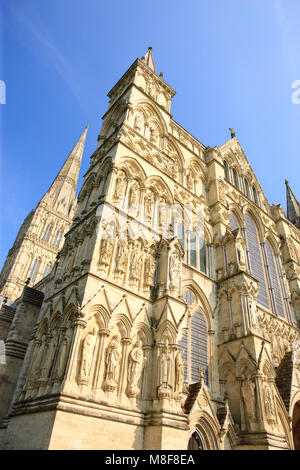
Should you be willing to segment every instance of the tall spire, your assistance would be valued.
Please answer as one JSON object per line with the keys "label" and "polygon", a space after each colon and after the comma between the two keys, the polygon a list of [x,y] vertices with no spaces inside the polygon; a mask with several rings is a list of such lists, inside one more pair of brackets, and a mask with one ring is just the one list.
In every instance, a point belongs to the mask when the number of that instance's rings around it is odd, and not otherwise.
{"label": "tall spire", "polygon": [[41,201],[45,202],[55,210],[59,209],[60,212],[65,212],[65,215],[69,215],[70,204],[74,202],[80,169],[88,127],[87,125],[84,131],[68,157],[54,180],[48,191],[44,196]]}
{"label": "tall spire", "polygon": [[300,205],[297,199],[291,189],[289,185],[287,180],[285,180],[286,187],[287,207],[287,218],[294,224],[299,228],[300,228]]}
{"label": "tall spire", "polygon": [[148,50],[144,57],[142,59],[150,69],[154,71],[156,74],[156,71],[153,57],[152,52],[152,46],[148,47]]}

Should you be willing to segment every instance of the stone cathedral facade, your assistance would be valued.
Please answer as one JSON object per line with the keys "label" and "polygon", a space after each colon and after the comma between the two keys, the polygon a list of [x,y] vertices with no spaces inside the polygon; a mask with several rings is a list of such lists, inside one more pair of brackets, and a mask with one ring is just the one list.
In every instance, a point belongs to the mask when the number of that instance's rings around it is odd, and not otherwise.
{"label": "stone cathedral facade", "polygon": [[[230,140],[219,147],[206,147],[176,122],[170,113],[174,90],[156,71],[151,47],[145,56],[135,61],[108,94],[110,101],[90,164],[77,199],[76,212],[64,212],[63,239],[57,250],[58,255],[51,272],[41,279],[28,280],[22,292],[13,293],[6,262],[2,276],[6,299],[0,312],[0,331],[6,346],[5,364],[0,364],[0,391],[2,399],[0,410],[0,444],[5,449],[300,449],[300,205],[287,182],[287,217],[281,206],[270,206],[232,129]],[[42,263],[38,234],[47,229],[35,224],[36,229],[31,261],[25,255],[11,261],[12,267],[31,265],[31,271],[24,269],[28,278],[35,274],[33,260],[38,252]],[[64,185],[68,180],[73,188],[78,166],[72,177],[64,173],[57,184]],[[66,210],[75,193],[65,190]],[[73,162],[81,159],[85,133],[80,142],[81,148]],[[53,205],[53,216],[56,222],[58,206]],[[36,211],[45,211],[42,203]]]}

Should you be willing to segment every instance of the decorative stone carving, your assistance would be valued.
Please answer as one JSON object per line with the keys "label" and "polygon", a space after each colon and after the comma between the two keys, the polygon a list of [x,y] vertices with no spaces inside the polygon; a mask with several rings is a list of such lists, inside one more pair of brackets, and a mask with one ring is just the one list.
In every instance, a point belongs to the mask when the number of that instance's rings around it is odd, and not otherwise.
{"label": "decorative stone carving", "polygon": [[144,284],[147,288],[154,285],[154,278],[155,270],[156,266],[154,256],[154,248],[152,247],[151,246],[150,251],[145,258],[144,271]]}
{"label": "decorative stone carving", "polygon": [[71,344],[73,334],[73,330],[72,328],[68,328],[63,337],[61,344],[56,361],[55,369],[54,374],[54,378],[60,379],[64,376],[65,368]]}
{"label": "decorative stone carving", "polygon": [[121,198],[125,197],[126,187],[126,178],[124,173],[122,172],[120,172],[116,178],[115,183],[114,195],[113,196],[114,201],[118,200]]}
{"label": "decorative stone carving", "polygon": [[108,391],[115,391],[118,385],[119,368],[119,364],[121,359],[121,349],[120,338],[116,334],[112,339],[107,349],[106,358],[106,376],[104,384],[104,389]]}
{"label": "decorative stone carving", "polygon": [[97,338],[97,330],[95,327],[94,331],[87,334],[83,342],[82,356],[79,377],[79,382],[82,384],[88,384],[89,380],[94,351]]}
{"label": "decorative stone carving", "polygon": [[46,379],[49,375],[50,369],[53,362],[54,356],[56,350],[58,338],[57,337],[57,332],[55,331],[53,335],[49,336],[48,340],[48,344],[44,356],[44,361],[42,365],[41,372],[41,377]]}
{"label": "decorative stone carving", "polygon": [[128,252],[127,241],[125,238],[121,238],[118,243],[118,246],[116,258],[116,272],[125,273],[127,265],[128,257]]}
{"label": "decorative stone carving", "polygon": [[180,285],[181,275],[181,259],[180,261],[178,250],[176,249],[175,251],[170,254],[169,267],[169,278],[170,284],[169,286],[171,291],[178,291]]}
{"label": "decorative stone carving", "polygon": [[110,264],[112,254],[113,244],[112,234],[107,230],[102,234],[102,239],[100,245],[100,253],[99,257],[98,266],[101,268],[107,269],[107,268]]}
{"label": "decorative stone carving", "polygon": [[167,219],[167,207],[166,202],[164,198],[160,198],[159,203],[159,212],[158,221],[159,229],[164,229],[166,225]]}
{"label": "decorative stone carving", "polygon": [[245,254],[244,241],[238,236],[236,240],[237,259],[239,269],[244,270],[246,269],[246,258]]}
{"label": "decorative stone carving", "polygon": [[175,391],[177,396],[180,397],[183,391],[184,383],[184,375],[185,363],[182,357],[182,356],[184,352],[183,350],[179,350],[176,356],[175,363],[176,378],[175,381]]}
{"label": "decorative stone carving", "polygon": [[139,396],[140,392],[139,381],[141,374],[143,366],[144,358],[142,347],[142,342],[138,341],[135,346],[132,350],[129,355],[128,376],[128,396],[135,397]]}
{"label": "decorative stone carving", "polygon": [[169,347],[168,342],[160,348],[160,353],[158,363],[158,398],[170,398],[171,388],[170,378],[171,372],[171,359]]}
{"label": "decorative stone carving", "polygon": [[266,382],[264,385],[264,401],[266,416],[268,421],[273,423],[274,421],[275,423],[275,416],[276,418],[274,402],[272,392],[269,384]]}
{"label": "decorative stone carving", "polygon": [[138,184],[135,182],[133,182],[131,186],[130,185],[128,200],[128,207],[131,209],[136,209],[137,203],[138,205]]}
{"label": "decorative stone carving", "polygon": [[151,221],[152,217],[153,198],[153,194],[151,190],[147,190],[145,196],[144,200],[145,216],[146,220]]}
{"label": "decorative stone carving", "polygon": [[137,131],[141,131],[143,127],[144,120],[142,114],[139,112],[138,112],[135,117],[134,123],[134,127]]}
{"label": "decorative stone carving", "polygon": [[256,395],[255,390],[256,388],[254,379],[248,376],[241,376],[241,392],[244,404],[245,416],[246,420],[251,423],[256,422],[257,418],[256,413]]}
{"label": "decorative stone carving", "polygon": [[130,264],[130,277],[133,281],[137,281],[140,278],[142,270],[142,263],[143,261],[141,253],[139,248],[139,244],[137,243],[134,248],[131,255]]}

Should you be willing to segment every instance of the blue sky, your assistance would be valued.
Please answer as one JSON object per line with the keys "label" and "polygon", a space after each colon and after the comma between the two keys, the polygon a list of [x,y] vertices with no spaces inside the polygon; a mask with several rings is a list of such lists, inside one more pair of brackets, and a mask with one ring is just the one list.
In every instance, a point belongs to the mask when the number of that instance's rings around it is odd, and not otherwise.
{"label": "blue sky", "polygon": [[292,103],[292,81],[300,80],[299,29],[300,5],[299,0],[164,0],[116,0],[109,2],[100,0],[0,0],[0,79],[6,83],[6,104],[0,104],[1,185],[0,202],[0,262],[1,266],[24,218],[46,191],[86,125],[90,124],[79,183],[88,167],[89,157],[96,147],[102,116],[106,111],[108,102],[107,93],[136,58],[144,55],[148,46],[152,46],[157,70],[164,73],[164,79],[178,92],[173,100],[171,111],[175,120],[203,143],[212,147],[228,140],[230,136],[228,128],[233,127],[270,203],[281,203],[285,206],[285,190],[284,179],[288,179],[296,195],[300,198],[300,191],[297,186],[300,172],[300,106]]}

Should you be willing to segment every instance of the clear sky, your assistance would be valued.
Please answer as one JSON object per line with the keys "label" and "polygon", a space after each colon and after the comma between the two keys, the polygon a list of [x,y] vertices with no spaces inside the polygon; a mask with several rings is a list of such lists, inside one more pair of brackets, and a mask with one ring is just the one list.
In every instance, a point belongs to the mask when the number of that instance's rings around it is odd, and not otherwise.
{"label": "clear sky", "polygon": [[97,138],[108,103],[107,93],[136,58],[144,55],[148,47],[152,45],[157,71],[164,73],[164,79],[178,92],[173,99],[171,111],[175,120],[203,143],[210,146],[220,145],[230,138],[229,127],[233,128],[271,204],[286,204],[284,179],[288,180],[297,197],[300,198],[299,180],[300,168],[300,105],[292,102],[292,83],[300,78],[300,4],[299,0],[116,0],[110,2],[102,0],[0,0],[0,79],[6,83],[6,104],[0,104],[1,173],[0,214],[1,241],[0,268],[24,218],[44,194],[87,124],[89,128],[79,184],[88,167],[89,157],[96,148]]}

